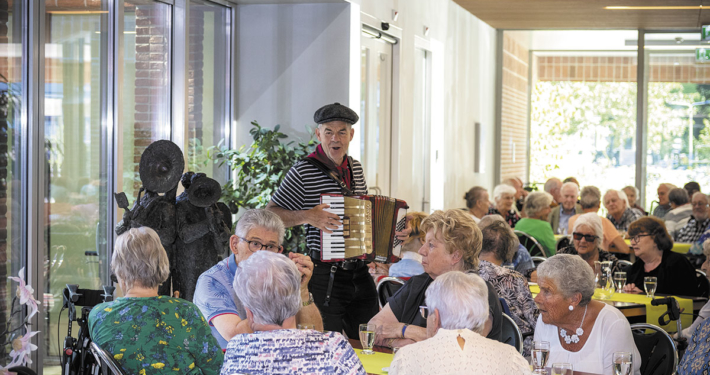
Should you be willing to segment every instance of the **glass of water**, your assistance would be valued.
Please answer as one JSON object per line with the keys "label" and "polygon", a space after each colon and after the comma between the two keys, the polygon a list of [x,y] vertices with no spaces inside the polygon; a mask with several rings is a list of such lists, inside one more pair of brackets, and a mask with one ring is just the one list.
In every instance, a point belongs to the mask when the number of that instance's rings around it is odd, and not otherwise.
{"label": "glass of water", "polygon": [[374,345],[376,333],[377,328],[375,324],[368,323],[366,324],[359,324],[359,331],[360,341],[363,348],[362,354],[369,355],[374,354],[374,351],[372,349]]}
{"label": "glass of water", "polygon": [[572,375],[573,373],[573,368],[572,364],[568,363],[554,363],[551,367],[551,374],[554,375]]}
{"label": "glass of water", "polygon": [[627,278],[626,272],[622,272],[620,271],[614,273],[613,278],[617,292],[622,293],[623,293],[623,288],[625,287]]}
{"label": "glass of water", "polygon": [[633,373],[633,368],[632,353],[628,352],[615,352],[613,355],[613,359],[614,375],[629,375]]}
{"label": "glass of water", "polygon": [[532,362],[534,373],[539,374],[544,374],[547,361],[549,354],[550,346],[549,342],[545,341],[534,341],[532,351]]}
{"label": "glass of water", "polygon": [[657,277],[644,277],[644,288],[646,292],[647,297],[653,299],[654,297],[655,292],[657,288]]}

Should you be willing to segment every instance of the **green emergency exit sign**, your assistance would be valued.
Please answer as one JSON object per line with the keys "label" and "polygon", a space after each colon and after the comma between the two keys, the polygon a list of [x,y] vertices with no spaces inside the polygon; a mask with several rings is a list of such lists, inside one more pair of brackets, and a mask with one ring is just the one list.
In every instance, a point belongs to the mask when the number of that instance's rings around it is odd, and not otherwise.
{"label": "green emergency exit sign", "polygon": [[696,51],[696,62],[700,62],[705,63],[710,62],[710,48],[697,48]]}
{"label": "green emergency exit sign", "polygon": [[701,41],[706,41],[710,40],[710,25],[703,25],[701,28]]}

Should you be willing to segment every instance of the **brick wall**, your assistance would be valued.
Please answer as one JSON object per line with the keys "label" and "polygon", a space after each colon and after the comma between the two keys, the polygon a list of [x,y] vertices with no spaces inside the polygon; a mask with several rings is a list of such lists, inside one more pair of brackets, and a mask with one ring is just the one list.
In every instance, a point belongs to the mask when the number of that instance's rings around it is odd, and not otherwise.
{"label": "brick wall", "polygon": [[504,34],[503,49],[502,92],[501,114],[502,122],[501,135],[501,180],[512,177],[526,178],[528,126],[527,120],[528,114],[528,79],[529,51],[514,39]]}

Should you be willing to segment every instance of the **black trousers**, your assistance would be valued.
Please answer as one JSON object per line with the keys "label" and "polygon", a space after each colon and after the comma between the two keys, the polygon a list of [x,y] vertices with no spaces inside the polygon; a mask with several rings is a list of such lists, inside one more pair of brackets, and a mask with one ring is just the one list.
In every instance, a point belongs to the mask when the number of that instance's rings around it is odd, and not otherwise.
{"label": "black trousers", "polygon": [[359,335],[359,324],[366,323],[379,312],[376,288],[367,266],[363,261],[359,261],[354,270],[345,270],[338,267],[335,273],[330,297],[329,306],[324,306],[333,263],[326,263],[313,259],[314,269],[309,285],[309,290],[313,295],[315,303],[321,312],[325,330],[339,332],[345,331],[348,338],[357,339]]}

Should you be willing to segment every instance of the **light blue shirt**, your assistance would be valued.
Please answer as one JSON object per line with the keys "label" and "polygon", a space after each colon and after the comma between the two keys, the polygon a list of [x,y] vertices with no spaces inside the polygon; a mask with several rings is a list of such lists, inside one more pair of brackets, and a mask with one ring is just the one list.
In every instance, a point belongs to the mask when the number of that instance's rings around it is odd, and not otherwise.
{"label": "light blue shirt", "polygon": [[420,260],[418,260],[422,258],[419,254],[409,251],[408,251],[403,254],[402,258],[399,262],[395,263],[390,267],[389,272],[389,276],[396,277],[410,277],[415,276],[421,274],[425,272]]}
{"label": "light blue shirt", "polygon": [[559,232],[560,228],[565,231],[564,233],[557,233],[560,234],[566,234],[566,230],[569,226],[568,225],[569,220],[572,216],[576,215],[576,211],[573,207],[570,214],[565,213],[562,205],[560,205],[560,219],[558,229]]}

